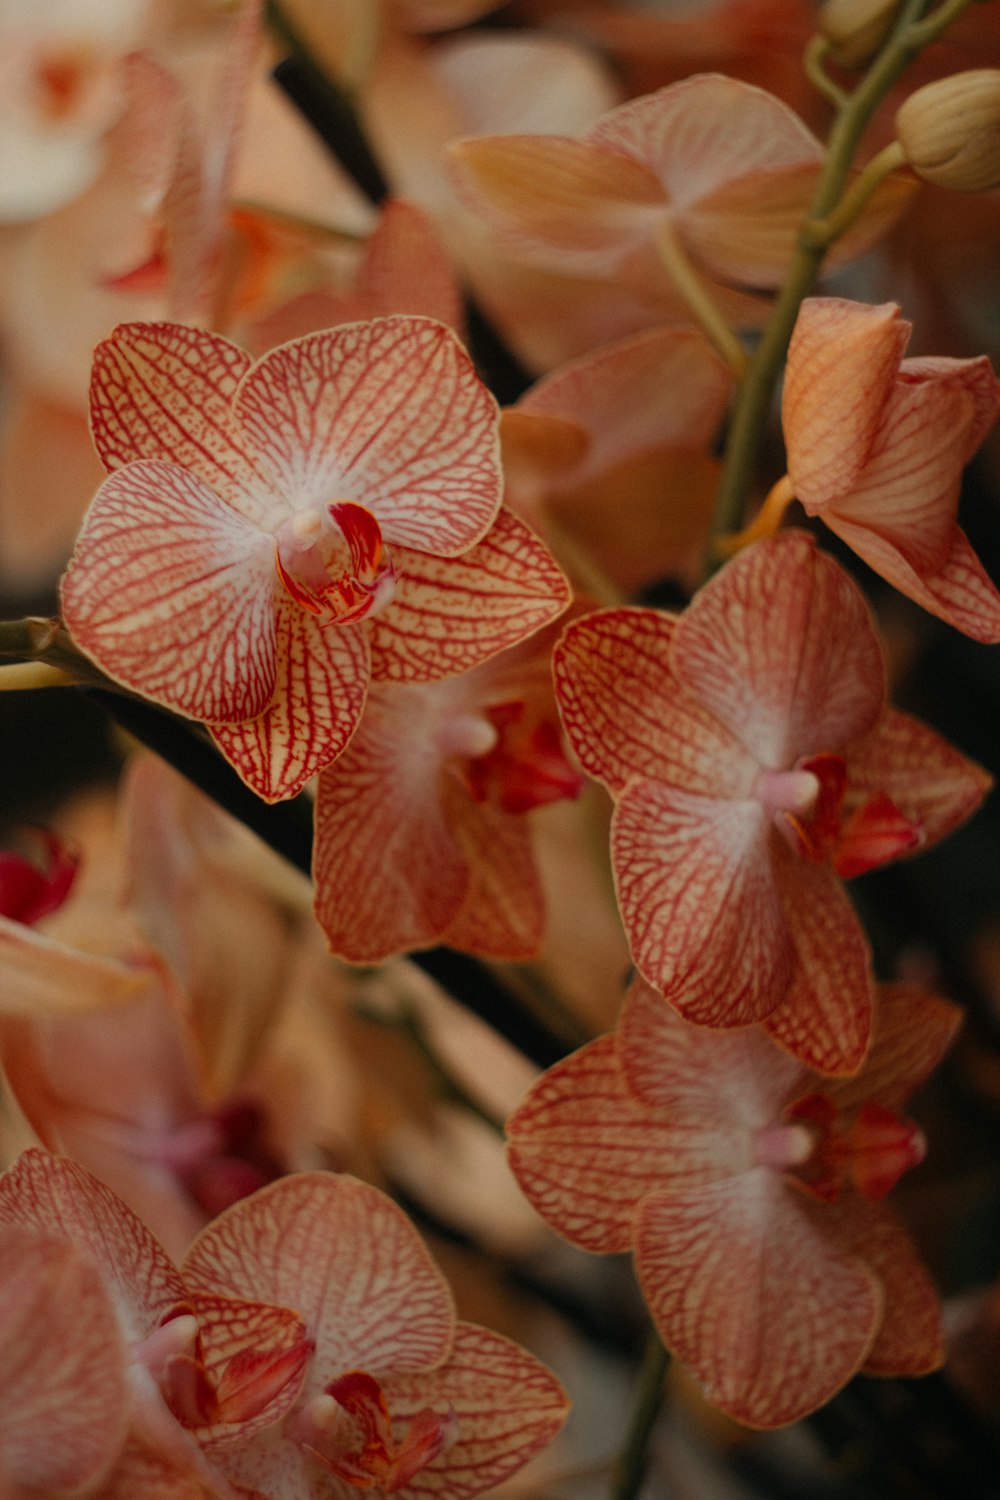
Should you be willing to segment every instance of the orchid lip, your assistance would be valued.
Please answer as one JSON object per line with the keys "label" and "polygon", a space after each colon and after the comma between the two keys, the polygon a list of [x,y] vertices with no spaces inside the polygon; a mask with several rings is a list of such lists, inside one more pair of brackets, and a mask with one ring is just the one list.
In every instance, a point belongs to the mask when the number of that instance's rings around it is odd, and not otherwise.
{"label": "orchid lip", "polygon": [[390,602],[395,592],[396,570],[384,544],[378,520],[365,506],[345,499],[331,503],[322,509],[307,507],[294,512],[275,532],[275,561],[277,574],[287,593],[322,626],[351,624],[380,611]]}

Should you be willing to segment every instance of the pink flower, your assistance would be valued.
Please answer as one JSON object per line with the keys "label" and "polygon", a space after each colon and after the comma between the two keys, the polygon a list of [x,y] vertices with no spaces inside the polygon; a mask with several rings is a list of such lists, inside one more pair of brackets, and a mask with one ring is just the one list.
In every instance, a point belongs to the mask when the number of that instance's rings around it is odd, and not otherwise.
{"label": "pink flower", "polygon": [[789,350],[782,411],[787,450],[789,487],[810,515],[816,515],[874,569],[908,597],[979,641],[1000,641],[1000,596],[956,520],[962,471],[1000,414],[1000,386],[988,359],[902,358],[911,330],[895,305],[866,306],[839,299],[809,299],[802,305]]}
{"label": "pink flower", "polygon": [[617,608],[571,624],[555,653],[557,697],[572,744],[587,771],[607,784],[617,802],[612,828],[612,853],[619,903],[637,967],[689,1020],[714,1027],[764,1022],[771,1033],[804,1062],[825,1072],[852,1072],[862,1063],[870,1036],[872,993],[868,946],[841,881],[939,840],[975,809],[990,784],[988,776],[915,719],[886,708],[883,658],[865,601],[845,572],[803,533],[790,531],[747,549],[705,586],[680,618],[648,610]]}
{"label": "pink flower", "polygon": [[440,942],[491,957],[519,961],[536,955],[543,937],[544,901],[532,849],[532,832],[525,814],[547,803],[579,794],[583,778],[566,760],[551,685],[551,630],[469,672],[431,685],[377,687],[371,692],[360,728],[345,754],[321,775],[317,797],[315,858],[316,914],[334,952],[355,962],[372,962],[401,951]]}
{"label": "pink flower", "polygon": [[[204,1294],[189,1288],[149,1231],[115,1194],[74,1163],[32,1149],[0,1178],[0,1234],[17,1225],[70,1243],[96,1272],[117,1326],[110,1340],[119,1351],[128,1350],[125,1373],[128,1389],[124,1406],[131,1441],[121,1461],[127,1472],[133,1463],[163,1466],[186,1496],[196,1481],[221,1500],[231,1500],[231,1491],[208,1458],[278,1422],[296,1401],[311,1348],[299,1316],[289,1309],[235,1296]],[[128,1493],[122,1472],[116,1475],[123,1494]]]}
{"label": "pink flower", "polygon": [[833,1083],[805,1070],[755,1028],[723,1035],[684,1022],[640,979],[629,992],[617,1031],[586,1046],[544,1074],[508,1123],[510,1164],[528,1198],[558,1233],[585,1249],[608,1254],[632,1249],[644,1296],[663,1340],[696,1374],[711,1402],[752,1427],[789,1424],[828,1400],[859,1368],[878,1375],[917,1375],[934,1368],[943,1358],[938,1297],[902,1226],[880,1200],[925,1151],[922,1135],[901,1113],[906,1099],[942,1057],[958,1022],[957,1009],[906,985],[883,987],[872,1053],[858,1077]]}
{"label": "pink flower", "polygon": [[234,1483],[275,1500],[341,1500],[358,1489],[399,1495],[404,1500],[432,1494],[462,1500],[499,1484],[556,1434],[568,1410],[565,1396],[554,1376],[518,1346],[483,1327],[456,1320],[450,1290],[406,1216],[376,1189],[350,1177],[313,1173],[282,1179],[231,1208],[200,1234],[184,1263],[185,1279],[207,1296],[242,1296],[246,1287],[299,1308],[316,1349],[300,1399],[281,1427],[262,1433],[220,1457],[221,1465]]}
{"label": "pink flower", "polygon": [[321,333],[277,348],[254,365],[239,348],[214,335],[172,324],[125,325],[97,349],[92,390],[94,436],[110,474],[94,499],[63,584],[63,614],[76,641],[113,679],[187,716],[210,723],[215,740],[249,785],[269,800],[289,796],[344,749],[360,718],[369,678],[418,683],[464,670],[530,633],[562,611],[566,584],[539,542],[514,518],[501,513],[496,407],[452,333],[429,319],[395,317]]}

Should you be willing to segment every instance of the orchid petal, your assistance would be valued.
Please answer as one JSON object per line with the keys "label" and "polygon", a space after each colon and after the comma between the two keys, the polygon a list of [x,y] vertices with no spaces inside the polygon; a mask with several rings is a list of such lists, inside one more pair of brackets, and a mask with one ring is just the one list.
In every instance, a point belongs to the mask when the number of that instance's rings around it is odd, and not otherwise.
{"label": "orchid petal", "polygon": [[314,871],[317,916],[333,952],[353,962],[376,962],[396,952],[436,943],[457,913],[468,886],[469,872],[442,801],[443,758],[433,743],[432,703],[422,701],[417,689],[395,689],[374,694],[354,742],[339,762],[321,775],[317,798]]}
{"label": "orchid petal", "polygon": [[961,1020],[961,1011],[955,1006],[911,983],[882,984],[878,987],[872,1048],[860,1075],[835,1082],[827,1089],[838,1108],[845,1112],[859,1107],[869,1100],[875,1100],[900,1114],[910,1095],[935,1069],[952,1043]]}
{"label": "orchid petal", "polygon": [[77,1013],[122,1003],[137,995],[151,982],[148,972],[115,960],[88,954],[67,947],[15,921],[0,916],[0,972],[3,982],[0,992],[0,1016],[22,1016],[29,1019]]}
{"label": "orchid petal", "polygon": [[509,1165],[530,1203],[560,1235],[584,1249],[601,1253],[617,1253],[629,1249],[635,1209],[645,1194],[656,1187],[670,1167],[674,1137],[669,1125],[642,1108],[629,1092],[611,1035],[594,1041],[546,1071],[506,1124]]}
{"label": "orchid petal", "polygon": [[681,789],[706,794],[750,794],[755,769],[734,738],[694,701],[685,695],[672,668],[670,650],[678,622],[671,616],[650,610],[619,609],[596,612],[568,626],[554,652],[553,668],[561,716],[572,746],[584,769],[618,793],[632,775],[670,781]]}
{"label": "orchid petal", "polygon": [[262,713],[275,690],[274,547],[270,538],[241,517],[193,473],[164,462],[136,462],[108,477],[94,499],[62,587],[64,619],[77,644],[114,679],[186,716],[211,721],[239,721]]}
{"label": "orchid petal", "polygon": [[569,587],[563,574],[532,530],[504,509],[488,533],[475,547],[459,558],[441,558],[395,546],[392,553],[397,569],[396,589],[391,605],[371,620],[372,674],[375,680],[416,683],[453,675],[475,666],[529,636],[561,614],[569,601]]}
{"label": "orchid petal", "polygon": [[472,802],[458,785],[450,795],[453,828],[470,876],[463,902],[441,937],[446,945],[497,960],[520,963],[538,956],[544,936],[544,896],[533,854],[531,830],[522,815],[512,814],[492,804]]}
{"label": "orchid petal", "polygon": [[689,1019],[708,1026],[739,1026],[763,1020],[774,1009],[793,975],[793,951],[774,877],[767,814],[757,800],[731,801],[691,794],[660,783],[641,781],[629,784],[619,800],[612,825],[612,854],[619,905],[637,968]]}
{"label": "orchid petal", "polygon": [[843,1246],[871,1267],[882,1283],[885,1301],[881,1327],[862,1367],[866,1373],[879,1376],[920,1376],[941,1366],[945,1356],[940,1297],[927,1270],[905,1230],[893,1213],[882,1205],[853,1198],[832,1206],[832,1232],[839,1230]]}
{"label": "orchid petal", "polygon": [[395,316],[318,333],[271,351],[245,376],[234,399],[234,412],[254,452],[273,471],[278,488],[300,507],[320,507],[347,499],[363,505],[374,514],[387,541],[452,557],[465,551],[487,533],[499,508],[502,487],[495,401],[476,376],[469,358],[450,329],[429,319]]}
{"label": "orchid petal", "polygon": [[515,1343],[474,1323],[458,1322],[450,1355],[440,1368],[428,1374],[389,1377],[384,1384],[394,1418],[410,1421],[431,1404],[435,1410],[448,1403],[457,1417],[457,1437],[454,1443],[406,1483],[401,1493],[406,1496],[438,1496],[442,1500],[462,1500],[494,1488],[552,1440],[564,1422],[570,1403],[560,1383],[546,1368]]}
{"label": "orchid petal", "polygon": [[211,1457],[236,1443],[241,1443],[280,1420],[298,1400],[311,1351],[301,1316],[289,1308],[202,1292],[191,1297],[191,1308],[196,1315],[203,1347],[205,1373],[213,1384],[221,1410],[215,1421],[193,1430]]}
{"label": "orchid petal", "polygon": [[240,380],[251,366],[250,358],[235,345],[217,335],[178,324],[123,324],[95,350],[90,394],[92,431],[101,457],[109,471],[139,460],[153,460],[185,467],[257,525],[267,527],[282,519],[283,508],[266,499],[266,482],[242,441],[232,414],[232,399]]}
{"label": "orchid petal", "polygon": [[367,243],[356,290],[356,298],[368,300],[372,315],[403,313],[432,318],[454,329],[459,329],[462,321],[461,297],[454,268],[429,218],[416,205],[395,198],[384,205],[375,229]]}
{"label": "orchid petal", "polygon": [[862,804],[872,797],[885,794],[920,831],[922,848],[938,842],[973,814],[993,784],[992,776],[975,762],[964,756],[932,729],[903,712],[890,708],[866,737],[851,748],[848,758],[848,786],[845,813]]}
{"label": "orchid petal", "polygon": [[364,1368],[377,1376],[387,1370],[403,1373],[435,1367],[447,1356],[454,1330],[454,1310],[448,1287],[406,1216],[379,1191],[353,1178],[315,1172],[285,1177],[233,1205],[202,1231],[184,1262],[184,1278],[197,1290],[230,1296],[263,1297],[275,1304],[297,1308],[317,1346],[306,1389],[315,1392],[346,1369]]}
{"label": "orchid petal", "polygon": [[211,730],[213,738],[247,784],[265,800],[271,802],[296,795],[310,778],[344,751],[362,715],[368,683],[369,653],[365,631],[357,626],[323,628],[285,594],[276,598],[276,683],[272,701],[261,716],[241,723],[215,724]]}
{"label": "orchid petal", "polygon": [[883,1311],[878,1279],[863,1262],[828,1242],[810,1209],[778,1175],[764,1168],[728,1181],[687,1191],[655,1194],[639,1207],[635,1240],[636,1269],[645,1298],[663,1341],[692,1368],[712,1403],[746,1425],[767,1428],[791,1423],[826,1402],[860,1368],[873,1344]]}
{"label": "orchid petal", "polygon": [[811,865],[783,849],[777,861],[777,874],[789,931],[799,959],[790,989],[765,1023],[770,1035],[807,1066],[824,1073],[854,1073],[861,1066],[871,1039],[873,991],[868,945],[845,889],[829,867]]}
{"label": "orchid petal", "polygon": [[845,572],[804,533],[791,530],[746,549],[701,590],[677,626],[672,649],[674,667],[684,687],[738,737],[765,768],[788,768],[802,755],[836,749],[870,730],[884,704],[885,672],[878,640],[863,596]]}
{"label": "orchid petal", "polygon": [[941,382],[964,390],[972,405],[974,415],[967,428],[965,452],[962,461],[968,463],[978,450],[1000,415],[1000,382],[987,355],[972,358],[960,359],[945,357],[925,356],[903,360],[900,369],[900,378],[908,383]]}

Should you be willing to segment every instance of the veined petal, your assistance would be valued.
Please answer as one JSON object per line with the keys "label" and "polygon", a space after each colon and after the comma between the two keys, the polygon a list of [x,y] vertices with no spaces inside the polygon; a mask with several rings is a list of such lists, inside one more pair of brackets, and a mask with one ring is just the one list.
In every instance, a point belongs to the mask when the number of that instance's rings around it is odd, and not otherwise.
{"label": "veined petal", "polygon": [[871,1040],[873,989],[868,945],[845,888],[829,867],[809,864],[783,848],[776,855],[777,874],[788,927],[798,957],[792,985],[775,1011],[767,1018],[766,1027],[772,1037],[807,1066],[824,1073],[853,1074],[862,1065]]}
{"label": "veined petal", "polygon": [[444,1500],[462,1500],[498,1486],[558,1433],[571,1405],[560,1383],[542,1364],[515,1343],[488,1329],[461,1320],[456,1326],[453,1348],[444,1365],[430,1373],[387,1378],[385,1389],[394,1419],[405,1421],[427,1407],[451,1406],[457,1418],[457,1440],[409,1481],[402,1492],[407,1496],[437,1496]]}
{"label": "veined petal", "polygon": [[681,789],[709,795],[750,795],[757,768],[733,736],[684,691],[672,668],[670,650],[678,622],[675,617],[651,609],[625,608],[596,612],[570,624],[554,651],[553,666],[557,698],[563,722],[578,759],[590,775],[605,782],[614,793],[621,791],[631,776],[668,781]]}
{"label": "veined petal", "polygon": [[242,723],[216,724],[210,729],[217,744],[249,786],[268,802],[295,796],[311,777],[344,751],[361,717],[369,680],[369,646],[364,627],[352,626],[322,628],[285,594],[276,599],[276,681],[273,699],[262,715]]}
{"label": "veined petal", "polygon": [[165,462],[137,462],[115,472],[102,485],[93,502],[62,585],[63,618],[76,643],[114,680],[188,717],[211,721],[241,721],[263,712],[275,688],[274,551],[272,539],[229,507],[197,475]]}
{"label": "veined petal", "polygon": [[482,136],[452,143],[448,149],[457,189],[466,204],[495,229],[504,246],[525,258],[579,275],[609,275],[623,255],[649,237],[669,206],[662,186],[650,168],[616,148],[608,149],[597,143],[558,136]]}
{"label": "veined petal", "polygon": [[148,972],[111,959],[88,954],[65,946],[15,921],[0,916],[0,1016],[19,1016],[29,1019],[78,1013],[127,1001],[154,982]]}
{"label": "veined petal", "polygon": [[183,1265],[184,1278],[197,1290],[231,1296],[259,1297],[298,1310],[318,1347],[306,1381],[307,1394],[315,1394],[340,1373],[358,1367],[372,1372],[425,1370],[441,1363],[450,1347],[454,1329],[454,1309],[448,1287],[407,1217],[378,1190],[348,1176],[311,1172],[282,1178],[226,1210],[198,1236]]}
{"label": "veined petal", "polygon": [[311,1351],[302,1319],[293,1309],[210,1293],[200,1293],[191,1297],[191,1307],[198,1321],[203,1350],[205,1371],[214,1388],[221,1411],[216,1421],[194,1429],[196,1437],[210,1455],[244,1441],[277,1422],[290,1410],[299,1396]]}
{"label": "veined petal", "polygon": [[649,1196],[640,1207],[634,1240],[639,1283],[664,1342],[695,1371],[709,1401],[748,1426],[767,1428],[790,1424],[826,1402],[863,1364],[873,1344],[882,1314],[882,1295],[875,1273],[823,1233],[820,1220],[777,1173],[764,1168],[711,1186]]}
{"label": "veined petal", "polygon": [[918,573],[891,541],[866,526],[844,520],[832,511],[822,517],[828,526],[877,573],[926,610],[975,640],[990,644],[1000,641],[1000,595],[961,528],[954,527],[949,552],[937,570]]}
{"label": "veined petal", "polygon": [[462,904],[442,935],[446,945],[501,961],[522,962],[537,957],[544,938],[545,914],[544,894],[533,853],[531,826],[524,815],[512,814],[488,802],[476,803],[456,784],[449,795],[453,830],[466,862],[469,880]]}
{"label": "veined petal", "polygon": [[977,451],[1000,415],[1000,382],[987,355],[966,359],[926,356],[904,360],[900,368],[900,378],[907,383],[943,382],[964,390],[972,404],[974,416],[967,429],[967,446],[961,462],[967,463]]}
{"label": "veined petal", "polygon": [[910,821],[918,825],[921,833],[921,848],[936,843],[972,815],[994,783],[988,772],[950,745],[938,733],[911,716],[889,708],[868,736],[851,748],[848,758],[848,786],[845,813],[876,795],[886,794]]}
{"label": "veined petal", "polygon": [[459,558],[441,558],[395,546],[392,553],[397,570],[396,590],[391,605],[370,621],[373,679],[414,684],[454,675],[477,665],[529,636],[562,614],[571,597],[565,577],[537,535],[509,512],[501,509],[492,528],[478,544]]}
{"label": "veined petal", "polygon": [[954,1039],[962,1014],[959,1008],[913,984],[891,983],[878,986],[872,1048],[859,1075],[832,1083],[827,1090],[841,1111],[853,1110],[872,1098],[900,1115],[910,1095],[935,1069]]}
{"label": "veined petal", "polygon": [[839,1232],[843,1246],[872,1269],[882,1283],[884,1302],[881,1326],[863,1367],[866,1373],[881,1376],[916,1376],[928,1373],[942,1365],[945,1353],[940,1298],[929,1273],[903,1226],[887,1207],[851,1195],[831,1206],[834,1232]]}
{"label": "veined petal", "polygon": [[673,665],[684,687],[739,738],[765,769],[788,769],[802,755],[834,750],[864,734],[874,723],[885,701],[885,673],[880,647],[864,597],[842,568],[801,531],[788,531],[746,549],[702,588],[679,622],[672,645]]}
{"label": "veined petal", "polygon": [[612,854],[619,905],[635,963],[648,982],[664,991],[683,1016],[703,1026],[742,1026],[765,1019],[781,1001],[793,974],[793,952],[773,872],[767,811],[755,800],[730,801],[692,794],[650,781],[631,782],[618,801],[612,825]]}
{"label": "veined petal", "polygon": [[[629,1249],[635,1210],[644,1195],[657,1189],[672,1168],[674,1136],[665,1120],[636,1100],[628,1089],[612,1035],[590,1043],[553,1067],[539,1079],[506,1124],[509,1164],[524,1194],[549,1225],[570,1242],[593,1252],[616,1253]],[[683,1181],[683,1158],[676,1169]],[[695,1166],[695,1181],[702,1178]]]}
{"label": "veined petal", "polygon": [[436,943],[457,913],[470,882],[467,863],[447,816],[443,794],[444,760],[432,741],[433,723],[424,719],[419,689],[393,688],[374,691],[356,738],[340,760],[321,775],[317,797],[314,864],[316,915],[334,953],[356,963],[376,962],[398,952]]}
{"label": "veined petal", "polygon": [[391,199],[383,206],[377,225],[366,244],[355,297],[367,300],[373,311],[388,313],[400,311],[434,318],[455,329],[459,329],[462,321],[461,297],[453,264],[428,216],[413,204],[400,199]]}
{"label": "veined petal", "polygon": [[187,468],[259,527],[268,527],[281,519],[287,507],[268,495],[268,486],[242,439],[232,414],[232,400],[239,382],[252,364],[246,352],[216,334],[174,323],[122,324],[95,349],[90,395],[92,431],[100,455],[109,471],[139,460],[154,460]]}
{"label": "veined petal", "polygon": [[900,319],[897,305],[868,306],[838,298],[808,298],[802,303],[789,348],[782,404],[782,415],[790,476],[798,498],[814,511],[850,492],[867,463],[912,327]]}
{"label": "veined petal", "polygon": [[450,329],[430,319],[394,316],[317,333],[270,351],[243,379],[233,406],[248,444],[274,474],[277,485],[297,507],[317,507],[349,499],[374,513],[387,541],[451,557],[463,552],[483,537],[495,519],[502,493],[496,402],[476,376],[470,359]]}

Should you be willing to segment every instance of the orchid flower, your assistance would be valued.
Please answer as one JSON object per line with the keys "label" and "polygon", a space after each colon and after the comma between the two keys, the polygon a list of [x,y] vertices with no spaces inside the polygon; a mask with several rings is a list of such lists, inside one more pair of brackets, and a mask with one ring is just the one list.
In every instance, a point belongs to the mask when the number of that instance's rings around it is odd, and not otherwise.
{"label": "orchid flower", "polygon": [[908,597],[980,642],[1000,641],[1000,596],[956,520],[962,471],[1000,414],[1000,385],[988,359],[902,358],[911,330],[895,305],[867,306],[838,299],[809,299],[802,305],[789,350],[782,411],[789,470],[780,498],[795,496],[874,569]]}
{"label": "orchid flower", "polygon": [[128,1350],[126,1411],[133,1445],[121,1462],[129,1466],[132,1456],[161,1464],[222,1500],[232,1500],[232,1492],[208,1458],[279,1422],[296,1401],[311,1348],[299,1315],[284,1307],[267,1305],[255,1298],[211,1294],[189,1288],[149,1231],[115,1194],[76,1164],[39,1150],[31,1150],[0,1177],[0,1233],[14,1225],[63,1240],[85,1255],[114,1310],[120,1340],[111,1341]]}
{"label": "orchid flower", "polygon": [[824,1403],[859,1369],[881,1375],[917,1375],[935,1368],[943,1357],[939,1304],[932,1283],[901,1225],[881,1201],[902,1174],[923,1159],[923,1134],[901,1114],[908,1095],[936,1067],[958,1023],[956,1008],[909,985],[882,987],[874,1042],[866,1065],[854,1079],[832,1082],[804,1069],[756,1028],[721,1035],[683,1021],[640,979],[630,989],[617,1031],[586,1046],[544,1074],[508,1122],[510,1164],[528,1198],[555,1230],[581,1248],[608,1254],[632,1249],[643,1294],[664,1342],[693,1369],[709,1401],[750,1426],[771,1427],[793,1422]]}
{"label": "orchid flower", "polygon": [[612,853],[619,904],[638,970],[688,1019],[715,1028],[761,1023],[802,1061],[827,1073],[855,1071],[869,1044],[873,993],[867,943],[841,881],[934,843],[972,813],[991,783],[988,775],[915,719],[885,707],[885,669],[871,617],[860,592],[840,567],[801,532],[786,532],[747,549],[709,582],[680,618],[645,609],[602,611],[570,625],[555,653],[556,693],[571,742],[585,769],[608,786],[617,802],[612,828]]}
{"label": "orchid flower", "polygon": [[372,962],[402,951],[439,942],[492,957],[519,961],[536,955],[543,937],[544,905],[526,814],[535,808],[579,793],[583,779],[565,758],[551,686],[551,629],[465,674],[429,685],[373,687],[359,731],[343,756],[321,775],[317,797],[315,859],[316,913],[334,952],[355,962]]}
{"label": "orchid flower", "polygon": [[206,1297],[269,1296],[299,1308],[315,1350],[300,1397],[281,1427],[257,1434],[218,1458],[232,1483],[275,1500],[348,1500],[360,1490],[409,1500],[433,1494],[463,1500],[499,1484],[556,1435],[568,1406],[559,1382],[529,1354],[497,1333],[456,1319],[450,1290],[406,1216],[375,1188],[350,1177],[312,1172],[282,1179],[228,1210],[202,1232],[184,1261],[185,1280]]}
{"label": "orchid flower", "polygon": [[360,718],[369,678],[418,683],[457,673],[532,633],[564,609],[567,586],[543,547],[521,523],[499,510],[500,494],[496,407],[452,333],[428,319],[396,317],[320,333],[273,350],[256,364],[227,340],[178,325],[123,326],[97,350],[91,402],[96,442],[110,474],[93,501],[62,589],[64,617],[78,645],[116,681],[181,713],[210,723],[216,742],[250,786],[269,801],[292,795],[344,749]]}

